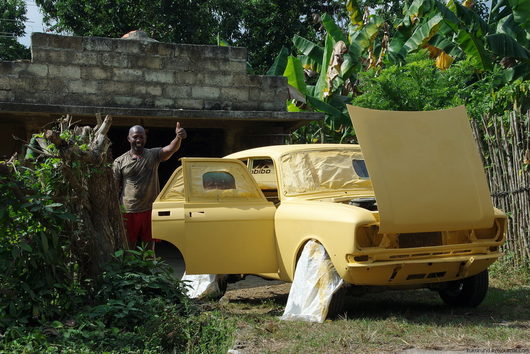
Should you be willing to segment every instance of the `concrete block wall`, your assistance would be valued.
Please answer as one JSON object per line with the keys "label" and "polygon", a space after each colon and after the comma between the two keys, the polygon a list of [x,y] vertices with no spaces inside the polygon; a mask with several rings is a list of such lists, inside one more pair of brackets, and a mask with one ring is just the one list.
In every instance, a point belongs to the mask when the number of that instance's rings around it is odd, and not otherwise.
{"label": "concrete block wall", "polygon": [[173,44],[126,39],[63,36],[39,33],[34,33],[31,38],[32,61],[0,62],[0,102],[143,108],[198,110],[285,111],[285,101],[288,97],[287,82],[284,77],[246,75],[246,59],[247,53],[245,48],[198,45]]}

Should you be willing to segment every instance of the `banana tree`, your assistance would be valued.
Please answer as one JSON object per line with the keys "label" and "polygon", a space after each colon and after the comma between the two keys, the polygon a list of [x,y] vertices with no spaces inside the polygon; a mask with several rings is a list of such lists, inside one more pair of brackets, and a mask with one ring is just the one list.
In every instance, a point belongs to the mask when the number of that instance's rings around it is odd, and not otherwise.
{"label": "banana tree", "polygon": [[528,49],[530,42],[530,5],[527,0],[494,0],[487,20],[482,19],[478,14],[469,8],[472,2],[468,1],[461,4],[454,0],[450,0],[445,4],[438,0],[414,0],[408,8],[404,9],[404,17],[397,27],[397,32],[389,45],[389,57],[396,61],[403,60],[406,55],[423,48],[428,49],[432,56],[436,58],[436,64],[441,69],[445,69],[456,59],[468,58],[478,70],[487,71],[491,70],[495,64],[500,64],[507,68],[506,76],[509,81],[519,78],[528,78],[530,74],[530,53]]}
{"label": "banana tree", "polygon": [[323,126],[309,128],[309,137],[301,140],[308,141],[343,141],[353,133],[345,105],[350,102],[355,88],[356,73],[364,69],[382,64],[382,46],[376,43],[379,33],[384,29],[384,22],[380,17],[367,14],[364,18],[360,16],[360,10],[355,1],[349,0],[346,5],[352,24],[346,34],[326,13],[321,18],[322,24],[326,31],[323,46],[295,34],[293,41],[297,55],[290,55],[286,49],[282,49],[267,74],[272,75],[282,75],[287,77],[291,95],[291,99],[288,104],[288,111],[312,110],[325,113],[326,117]]}

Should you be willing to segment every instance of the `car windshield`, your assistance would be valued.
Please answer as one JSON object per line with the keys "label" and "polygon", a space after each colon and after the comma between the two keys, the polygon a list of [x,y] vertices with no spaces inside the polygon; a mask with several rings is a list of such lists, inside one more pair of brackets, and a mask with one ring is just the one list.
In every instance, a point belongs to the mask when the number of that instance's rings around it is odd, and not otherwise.
{"label": "car windshield", "polygon": [[332,150],[321,150],[299,151],[290,153],[282,156],[282,178],[285,195],[326,192],[341,190],[355,190],[371,188],[368,174],[361,151],[352,149],[334,149]]}

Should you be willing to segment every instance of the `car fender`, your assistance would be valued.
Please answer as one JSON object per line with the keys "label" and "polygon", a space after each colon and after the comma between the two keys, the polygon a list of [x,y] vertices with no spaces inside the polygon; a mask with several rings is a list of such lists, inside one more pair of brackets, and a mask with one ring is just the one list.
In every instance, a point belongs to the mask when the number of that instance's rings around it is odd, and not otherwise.
{"label": "car fender", "polygon": [[292,281],[297,260],[303,247],[308,240],[314,239],[323,245],[341,278],[347,271],[347,264],[346,255],[354,252],[354,243],[355,231],[359,225],[365,225],[377,222],[372,214],[367,210],[358,207],[337,203],[303,200],[305,201],[289,201],[281,204],[276,213],[275,222],[276,239],[278,246],[280,279],[288,281]]}

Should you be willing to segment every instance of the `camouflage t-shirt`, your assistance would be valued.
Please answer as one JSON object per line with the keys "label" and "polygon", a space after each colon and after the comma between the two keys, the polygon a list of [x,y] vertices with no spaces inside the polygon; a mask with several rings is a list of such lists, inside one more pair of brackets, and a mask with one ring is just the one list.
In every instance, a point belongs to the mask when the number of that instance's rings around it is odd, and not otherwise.
{"label": "camouflage t-shirt", "polygon": [[139,158],[133,157],[129,151],[115,159],[113,166],[113,170],[115,178],[121,187],[120,201],[127,213],[136,213],[151,210],[152,204],[160,191],[158,175],[158,167],[160,162],[160,152],[161,148],[154,148],[152,149],[145,149]]}

